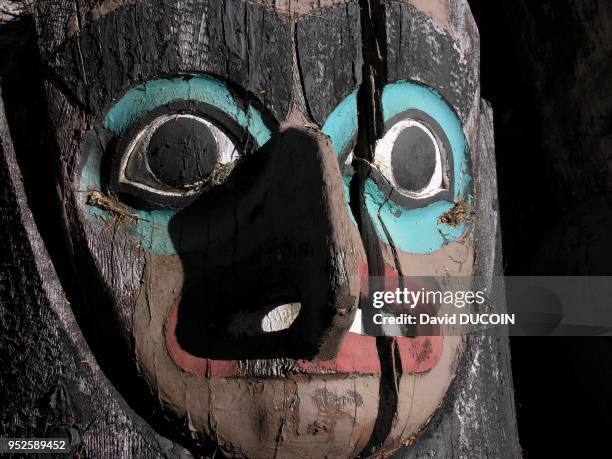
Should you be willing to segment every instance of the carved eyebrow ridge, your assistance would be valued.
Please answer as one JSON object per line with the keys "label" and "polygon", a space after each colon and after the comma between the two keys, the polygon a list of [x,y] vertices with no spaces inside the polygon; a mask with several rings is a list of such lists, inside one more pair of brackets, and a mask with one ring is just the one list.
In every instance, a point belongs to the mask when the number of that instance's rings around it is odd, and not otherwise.
{"label": "carved eyebrow ridge", "polygon": [[[67,39],[47,64],[89,111],[99,114],[129,88],[155,78],[186,73],[199,73],[213,75],[239,87],[260,100],[278,120],[282,120],[288,111],[292,79],[287,69],[291,69],[291,27],[276,15],[257,5],[239,0],[204,3],[193,0],[184,0],[196,10],[195,15],[203,20],[185,22],[181,14],[169,5],[153,0],[143,0],[136,3],[129,3],[108,13],[83,27],[78,34]],[[247,58],[249,55],[258,56],[256,60]],[[86,55],[88,59],[82,60],[80,55]]]}

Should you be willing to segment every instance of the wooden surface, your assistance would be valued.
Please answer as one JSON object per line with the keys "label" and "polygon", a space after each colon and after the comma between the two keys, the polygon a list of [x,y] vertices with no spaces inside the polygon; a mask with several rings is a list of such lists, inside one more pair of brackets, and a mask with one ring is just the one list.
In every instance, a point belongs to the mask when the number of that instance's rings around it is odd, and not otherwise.
{"label": "wooden surface", "polygon": [[132,411],[103,374],[83,337],[34,222],[26,200],[4,113],[4,107],[0,99],[0,198],[2,221],[0,228],[0,326],[3,338],[0,342],[0,385],[4,388],[0,397],[0,435],[4,437],[41,437],[50,428],[65,427],[72,416],[83,442],[87,445],[88,457],[182,457],[182,449],[155,432]]}
{"label": "wooden surface", "polygon": [[[62,287],[30,211],[3,108],[0,112],[0,137],[2,141],[0,200],[3,222],[0,238],[3,268],[0,280],[0,325],[5,335],[0,344],[2,367],[11,369],[0,373],[0,384],[3,388],[0,435],[29,436],[44,434],[47,425],[75,424],[62,428],[79,428],[90,457],[181,457],[183,450],[156,432],[132,410],[101,370],[83,335]],[[409,450],[398,453],[402,457],[520,457],[515,421],[509,356],[506,337],[501,336],[467,337],[456,376],[443,404],[422,434]],[[495,167],[490,108],[483,103],[470,112],[469,106],[474,98],[461,99],[462,95],[476,91],[477,82],[472,80],[472,87],[447,96],[454,99],[473,139],[480,139],[474,165],[476,209],[474,233],[477,275],[489,275],[498,268],[501,250],[497,223]],[[79,60],[80,49],[75,45],[64,69],[73,79],[67,81],[89,110],[99,108],[101,95],[114,90],[110,72],[92,91],[83,84],[87,75],[98,71],[96,65]],[[390,403],[388,409],[378,408],[376,432],[368,446],[375,447],[383,443],[393,426],[397,397],[392,391],[392,378],[377,393]],[[370,133],[357,141],[366,161],[381,127],[376,125],[376,100],[368,100],[367,95],[360,99],[372,117],[361,128]],[[372,63],[377,54],[369,52],[363,57],[355,50],[354,63],[364,58],[374,71],[374,86],[386,78],[382,63]],[[245,70],[225,62],[218,65],[243,79],[249,88],[257,91],[260,80],[253,81]],[[297,36],[304,47],[302,55],[317,46],[308,32],[313,25],[303,21]],[[289,108],[289,95],[282,92],[270,95],[273,111],[284,114]],[[368,248],[372,275],[384,274],[385,255],[381,254],[377,265],[373,256],[377,250],[373,244]],[[307,99],[314,101],[318,96],[316,88],[328,80],[306,79],[302,76]],[[60,22],[72,13],[55,11],[45,17],[49,3],[40,3],[42,20]],[[339,71],[357,85],[361,80],[361,73],[343,66]],[[57,27],[58,34],[40,37],[41,42],[58,43],[67,37]],[[319,121],[325,111],[322,102],[309,110],[314,119]],[[95,49],[95,41],[85,33],[79,44]],[[378,339],[381,356],[391,351],[385,339]],[[372,227],[361,227],[363,240],[373,239]],[[345,30],[343,40],[362,39],[352,30]],[[390,362],[382,361],[385,377],[392,376]],[[76,103],[58,96],[57,105]],[[151,36],[151,50],[158,46],[155,36]],[[231,43],[240,44],[242,39],[235,36]],[[99,60],[112,51],[103,49]],[[356,15],[348,7],[343,14]],[[66,111],[59,110],[57,115],[65,116]],[[374,43],[377,36],[366,38]]]}
{"label": "wooden surface", "polygon": [[[492,334],[484,336],[469,336],[457,375],[443,405],[424,432],[422,438],[411,448],[396,455],[402,458],[443,457],[487,457],[514,458],[522,456],[518,437],[508,337],[501,334]],[[478,223],[475,234],[477,251],[476,255],[475,276],[503,275],[501,267],[501,238],[499,224],[496,175],[490,172],[496,171],[493,138],[493,121],[491,107],[483,100],[480,118],[481,141],[479,153],[473,166],[476,179],[475,190],[476,203],[475,218]],[[491,304],[495,312],[503,312],[506,307],[502,291],[493,291]],[[493,285],[479,285],[478,288],[489,288]]]}

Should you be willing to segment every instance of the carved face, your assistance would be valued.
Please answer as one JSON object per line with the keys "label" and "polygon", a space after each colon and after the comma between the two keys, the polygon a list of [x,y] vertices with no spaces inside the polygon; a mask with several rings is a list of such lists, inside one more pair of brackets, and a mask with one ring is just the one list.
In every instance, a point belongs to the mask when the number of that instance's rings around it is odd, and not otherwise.
{"label": "carved face", "polygon": [[[219,448],[228,455],[255,457],[290,456],[301,450],[313,456],[345,457],[394,449],[411,440],[438,408],[453,377],[461,342],[459,337],[377,338],[352,332],[358,306],[361,276],[367,273],[372,243],[363,244],[367,232],[384,264],[379,269],[389,275],[471,275],[473,265],[472,226],[457,215],[473,205],[471,159],[477,152],[480,105],[478,82],[478,34],[465,2],[434,1],[384,2],[383,22],[374,33],[383,38],[386,81],[379,89],[384,130],[376,145],[373,165],[361,191],[367,220],[360,229],[349,208],[353,158],[360,124],[357,97],[368,53],[361,53],[364,34],[358,1],[324,1],[318,7],[270,5],[266,2],[187,0],[98,1],[85,12],[71,1],[40,2],[36,12],[41,56],[49,68],[46,90],[56,139],[65,169],[63,193],[82,297],[74,300],[94,351],[120,390],[149,422],[193,449]],[[129,390],[142,380],[147,391]],[[108,355],[119,343],[122,354]]]}

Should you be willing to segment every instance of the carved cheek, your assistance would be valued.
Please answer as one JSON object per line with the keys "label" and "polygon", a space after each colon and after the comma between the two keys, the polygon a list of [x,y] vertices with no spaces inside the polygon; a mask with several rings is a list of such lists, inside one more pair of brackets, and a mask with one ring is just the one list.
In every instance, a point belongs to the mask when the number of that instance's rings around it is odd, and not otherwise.
{"label": "carved cheek", "polygon": [[461,238],[448,244],[443,246],[438,250],[434,252],[425,254],[415,254],[403,252],[399,252],[399,259],[402,271],[405,276],[441,276],[445,275],[452,276],[470,276],[473,274],[474,260],[474,250],[470,241],[466,236]]}

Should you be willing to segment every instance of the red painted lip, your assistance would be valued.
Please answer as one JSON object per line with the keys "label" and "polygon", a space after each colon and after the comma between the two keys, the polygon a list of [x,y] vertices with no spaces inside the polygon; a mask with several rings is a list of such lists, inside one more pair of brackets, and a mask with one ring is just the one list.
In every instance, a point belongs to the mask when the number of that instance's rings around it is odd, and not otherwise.
{"label": "red painted lip", "polygon": [[[337,355],[333,360],[317,361],[295,360],[297,366],[303,374],[321,375],[326,374],[380,374],[381,370],[376,343],[376,337],[360,335],[350,332],[345,335]],[[170,310],[165,329],[166,346],[169,354],[179,368],[190,374],[208,377],[234,377],[249,376],[241,373],[237,360],[216,360],[192,355],[181,347],[176,336],[176,329],[178,318],[178,306],[180,302],[180,297]],[[393,345],[397,347],[401,362],[402,373],[423,373],[434,367],[439,360],[443,349],[443,336],[421,336],[414,338],[393,338]]]}

